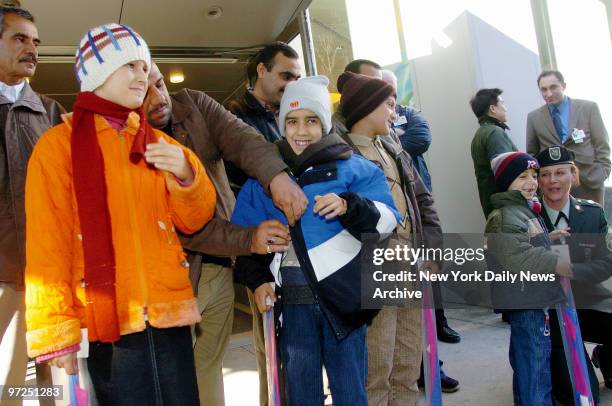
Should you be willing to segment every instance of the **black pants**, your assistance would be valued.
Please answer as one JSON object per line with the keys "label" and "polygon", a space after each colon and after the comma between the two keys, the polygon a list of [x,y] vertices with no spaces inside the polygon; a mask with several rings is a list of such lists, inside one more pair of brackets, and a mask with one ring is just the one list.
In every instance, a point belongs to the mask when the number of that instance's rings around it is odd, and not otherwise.
{"label": "black pants", "polygon": [[186,327],[159,329],[147,325],[145,331],[121,336],[120,340],[112,344],[108,343],[92,342],[89,349],[88,367],[96,394],[100,405],[127,405],[131,406],[158,405],[199,405],[199,401],[190,328]]}
{"label": "black pants", "polygon": [[[559,328],[556,312],[551,310],[550,312],[551,332],[551,343],[552,347],[551,358],[551,374],[553,390],[553,395],[556,400],[564,405],[573,406],[574,404],[572,387],[564,352],[562,339]],[[586,309],[578,309],[578,317],[583,341],[596,343],[605,345],[602,354],[609,365],[612,363],[612,324],[612,314]],[[597,377],[595,373],[593,365],[585,349],[586,362],[590,380],[592,393],[596,403],[599,403],[599,386]]]}
{"label": "black pants", "polygon": [[435,309],[436,323],[439,330],[443,325],[447,323],[447,320],[444,313],[444,307],[440,282],[432,282],[432,291]]}

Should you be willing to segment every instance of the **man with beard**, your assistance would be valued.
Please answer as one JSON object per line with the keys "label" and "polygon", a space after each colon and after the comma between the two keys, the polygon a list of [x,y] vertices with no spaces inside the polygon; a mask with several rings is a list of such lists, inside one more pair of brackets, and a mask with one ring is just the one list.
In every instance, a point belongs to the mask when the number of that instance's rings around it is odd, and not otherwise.
{"label": "man with beard", "polygon": [[203,320],[195,327],[196,339],[194,351],[201,404],[209,406],[224,405],[222,361],[231,334],[233,315],[234,293],[231,265],[231,258],[240,255],[263,254],[285,250],[289,237],[286,227],[277,221],[266,221],[256,228],[239,227],[228,222],[234,207],[235,199],[230,187],[223,161],[233,162],[251,176],[256,178],[271,194],[276,205],[283,210],[292,224],[306,208],[307,202],[303,192],[289,177],[285,171],[287,167],[278,154],[277,150],[252,128],[241,121],[203,92],[184,88],[170,97],[161,73],[156,65],[152,64],[147,95],[143,107],[152,126],[162,130],[193,150],[201,160],[216,189],[217,201],[215,216],[202,230],[193,235],[182,237],[182,245],[189,253],[190,272]]}

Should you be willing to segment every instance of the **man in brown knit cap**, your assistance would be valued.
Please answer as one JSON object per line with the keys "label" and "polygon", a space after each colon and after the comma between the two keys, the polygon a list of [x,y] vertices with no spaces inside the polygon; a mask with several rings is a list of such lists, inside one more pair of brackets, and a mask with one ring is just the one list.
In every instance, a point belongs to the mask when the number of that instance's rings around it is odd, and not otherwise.
{"label": "man in brown knit cap", "polygon": [[[356,152],[375,163],[385,172],[394,201],[403,219],[396,229],[397,234],[390,244],[400,244],[412,247],[424,245],[428,248],[441,247],[442,232],[431,194],[421,180],[411,158],[397,143],[387,136],[395,119],[395,88],[381,80],[346,71],[338,79],[337,87],[341,94],[340,113],[344,117],[347,130],[342,136]],[[384,307],[374,320],[368,331],[368,396],[370,405],[416,405],[418,389],[417,382],[421,360],[421,315],[418,303],[408,303],[404,308]],[[436,272],[439,267],[435,263],[423,264]]]}

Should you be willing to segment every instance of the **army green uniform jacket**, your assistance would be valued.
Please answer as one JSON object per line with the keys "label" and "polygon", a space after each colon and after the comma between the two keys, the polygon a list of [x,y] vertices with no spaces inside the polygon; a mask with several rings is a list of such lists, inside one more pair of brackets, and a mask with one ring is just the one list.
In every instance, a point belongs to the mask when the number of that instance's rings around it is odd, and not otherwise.
{"label": "army green uniform jacket", "polygon": [[[570,196],[569,224],[571,236],[567,240],[570,251],[570,256],[573,267],[574,277],[571,282],[577,308],[585,308],[607,312],[612,312],[612,291],[605,286],[606,282],[612,275],[612,236],[608,231],[608,225],[603,208],[598,204],[590,200],[576,199]],[[553,231],[555,219],[550,219],[547,212],[543,209],[542,216],[549,231]],[[609,287],[612,283],[608,283]]]}

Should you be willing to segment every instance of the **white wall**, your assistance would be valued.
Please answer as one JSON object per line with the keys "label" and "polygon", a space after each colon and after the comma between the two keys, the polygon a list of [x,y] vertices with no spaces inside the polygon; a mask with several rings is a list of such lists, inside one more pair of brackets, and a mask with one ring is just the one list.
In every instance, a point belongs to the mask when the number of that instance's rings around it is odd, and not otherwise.
{"label": "white wall", "polygon": [[539,59],[535,53],[469,12],[464,12],[442,31],[451,40],[445,49],[432,42],[432,54],[411,60],[414,85],[418,105],[431,124],[433,141],[427,156],[428,164],[431,173],[435,199],[445,233],[477,233],[483,231],[485,223],[479,201],[470,150],[471,140],[478,126],[477,121],[469,106],[469,100],[480,87],[498,87],[504,90],[503,96],[509,111],[510,136],[520,149],[524,149],[526,114],[541,104],[538,90],[534,83],[540,70]]}
{"label": "white wall", "polygon": [[400,7],[404,30],[405,41],[409,58],[413,59],[431,54],[433,42],[445,43],[444,29],[461,14],[467,11],[496,27],[500,31],[532,51],[537,53],[538,49],[536,34],[533,25],[530,0],[400,0]]}

